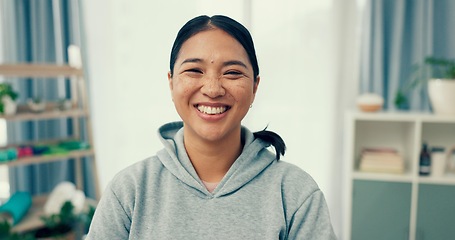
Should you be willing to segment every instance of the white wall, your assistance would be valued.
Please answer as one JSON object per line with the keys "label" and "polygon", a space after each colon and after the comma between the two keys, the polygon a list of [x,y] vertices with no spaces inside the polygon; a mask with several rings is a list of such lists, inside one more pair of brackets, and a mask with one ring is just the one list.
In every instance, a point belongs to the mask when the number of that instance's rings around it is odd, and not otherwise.
{"label": "white wall", "polygon": [[248,123],[255,129],[260,129],[269,124],[270,128],[280,133],[287,143],[288,151],[284,159],[301,167],[310,173],[316,180],[323,191],[329,194],[328,190],[332,180],[328,174],[331,168],[332,136],[333,130],[332,123],[334,119],[335,89],[336,80],[334,76],[336,67],[333,55],[334,50],[333,12],[331,0],[310,1],[290,0],[284,1],[265,0],[254,2],[253,9],[261,9],[253,12],[252,25],[261,71],[261,83],[256,101],[253,108],[248,117]]}
{"label": "white wall", "polygon": [[261,82],[256,100],[244,123],[253,130],[259,130],[269,124],[269,129],[277,132],[284,138],[289,148],[284,159],[301,167],[312,175],[326,195],[336,232],[340,237],[341,177],[340,118],[346,103],[345,93],[349,87],[342,83],[343,78],[352,78],[345,83],[355,84],[351,74],[339,68],[353,67],[348,64],[356,59],[342,59],[347,55],[356,53],[344,53],[347,45],[352,46],[352,42],[345,42],[339,37],[350,38],[349,32],[344,34],[342,28],[354,21],[339,21],[345,17],[341,10],[352,13],[341,6],[345,2],[352,3],[356,0],[337,1],[333,0],[305,1],[297,0],[276,1],[272,0],[251,0],[219,1],[201,0],[179,1],[118,0],[114,1],[84,1],[85,25],[87,32],[88,58],[96,148],[103,190],[113,176],[120,170],[155,153],[162,147],[156,136],[156,129],[165,122],[179,120],[171,101],[166,79],[170,49],[178,29],[189,19],[200,14],[226,14],[250,27],[256,46],[260,68]]}
{"label": "white wall", "polygon": [[[91,108],[93,115],[94,137],[98,163],[100,171],[100,180],[103,190],[111,178],[119,171],[129,165],[152,155],[162,147],[156,135],[157,128],[166,122],[180,120],[172,103],[168,89],[167,74],[169,67],[169,54],[174,39],[180,27],[191,18],[197,15],[206,14],[225,13],[242,21],[243,14],[243,0],[227,1],[217,5],[208,0],[190,1],[171,0],[171,1],[120,0],[116,1],[83,1],[87,39],[89,76],[91,91]],[[219,13],[217,9],[224,10]]]}

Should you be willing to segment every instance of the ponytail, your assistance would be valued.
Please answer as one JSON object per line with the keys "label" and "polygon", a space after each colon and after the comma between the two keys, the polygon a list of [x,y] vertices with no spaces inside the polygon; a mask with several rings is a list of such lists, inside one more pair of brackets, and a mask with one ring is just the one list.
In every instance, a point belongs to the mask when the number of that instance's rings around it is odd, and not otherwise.
{"label": "ponytail", "polygon": [[271,144],[275,149],[276,155],[276,159],[280,161],[280,156],[284,156],[286,148],[285,142],[284,141],[279,135],[274,132],[270,131],[266,131],[267,127],[265,129],[260,131],[256,132],[253,133],[254,137],[262,140]]}

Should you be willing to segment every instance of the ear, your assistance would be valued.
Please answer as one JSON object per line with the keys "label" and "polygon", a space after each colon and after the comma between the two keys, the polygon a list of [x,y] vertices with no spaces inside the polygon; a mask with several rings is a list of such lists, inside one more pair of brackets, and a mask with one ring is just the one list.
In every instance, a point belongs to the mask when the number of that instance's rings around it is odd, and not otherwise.
{"label": "ear", "polygon": [[254,83],[253,90],[253,94],[256,94],[258,87],[258,86],[260,82],[260,76],[257,76],[256,81]]}
{"label": "ear", "polygon": [[173,89],[173,84],[172,75],[170,71],[169,71],[167,75],[169,83],[169,87],[172,92]]}
{"label": "ear", "polygon": [[253,104],[255,97],[260,81],[260,76],[257,76],[255,83],[254,81],[253,90],[253,97],[251,103],[252,104]]}

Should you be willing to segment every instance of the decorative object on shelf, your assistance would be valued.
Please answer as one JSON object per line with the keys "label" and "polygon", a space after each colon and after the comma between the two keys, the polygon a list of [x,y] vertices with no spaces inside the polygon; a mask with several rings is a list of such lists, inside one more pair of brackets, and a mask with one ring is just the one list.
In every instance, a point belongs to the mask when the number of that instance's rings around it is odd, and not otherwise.
{"label": "decorative object on shelf", "polygon": [[366,93],[359,96],[358,95],[357,101],[357,105],[361,111],[368,112],[375,112],[381,110],[383,106],[384,102],[384,101],[383,97],[377,94],[373,93]]}
{"label": "decorative object on shelf", "polygon": [[[13,90],[12,86],[8,83],[0,83],[0,113],[4,113],[8,115],[10,114],[14,114],[17,110],[11,104],[11,100],[13,102],[17,99],[18,95],[18,93]],[[8,104],[8,109],[5,109],[5,105],[4,101],[5,101],[10,104],[9,106]]]}
{"label": "decorative object on shelf", "polygon": [[45,111],[46,107],[46,102],[40,98],[33,98],[35,99],[30,99],[27,101],[27,105],[32,112],[39,113]]}
{"label": "decorative object on shelf", "polygon": [[45,155],[47,156],[58,155],[64,155],[76,150],[85,150],[90,148],[90,146],[87,142],[83,141],[69,140],[64,140],[51,144],[38,144],[24,145],[15,147],[11,147],[2,149],[0,147],[0,163],[10,161],[21,160],[21,158]]}
{"label": "decorative object on shelf", "polygon": [[15,114],[17,110],[17,103],[11,98],[12,97],[8,95],[1,97],[1,101],[3,105],[3,112],[6,116],[10,116]]}
{"label": "decorative object on shelf", "polygon": [[431,102],[433,110],[436,114],[444,115],[448,115],[455,116],[455,76],[453,76],[453,79],[433,79],[429,80],[428,85],[428,92]]}
{"label": "decorative object on shelf", "polygon": [[67,99],[60,99],[58,102],[58,109],[62,111],[64,111],[69,110],[73,108],[71,100]]}
{"label": "decorative object on shelf", "polygon": [[0,162],[4,162],[16,160],[18,157],[18,150],[15,148],[9,148],[5,149],[0,149]]}
{"label": "decorative object on shelf", "polygon": [[2,221],[0,219],[0,239],[11,240],[36,240],[31,233],[25,234],[21,234],[13,232],[12,231],[12,225],[7,221],[6,220]]}
{"label": "decorative object on shelf", "polygon": [[411,78],[404,86],[397,91],[395,98],[395,106],[400,109],[406,108],[409,104],[407,96],[412,90],[428,82],[428,92],[432,109],[436,114],[449,115],[455,115],[455,60],[432,57],[426,57],[423,64],[414,66],[414,70]]}
{"label": "decorative object on shelf", "polygon": [[440,177],[444,175],[446,170],[447,162],[447,155],[444,147],[432,147],[431,152],[431,171],[430,173],[431,177]]}
{"label": "decorative object on shelf", "polygon": [[17,150],[17,158],[21,158],[26,157],[33,156],[33,150],[31,146],[21,146],[16,148]]}
{"label": "decorative object on shelf", "polygon": [[82,226],[84,230],[89,226],[95,210],[95,208],[89,205],[88,209],[84,209],[85,199],[86,201],[85,194],[81,191],[76,189],[74,184],[70,182],[62,182],[56,186],[50,195],[44,207],[44,211],[45,215],[41,217],[45,225],[45,228],[40,229],[35,233],[35,237],[39,238],[48,237],[63,237],[63,239],[74,239],[74,234],[73,230],[78,226]]}
{"label": "decorative object on shelf", "polygon": [[392,173],[396,173],[400,174],[404,172],[404,163],[403,159],[396,149],[388,148],[366,148],[362,150],[359,166],[359,170],[365,172],[371,172]]}
{"label": "decorative object on shelf", "polygon": [[76,187],[73,183],[64,181],[58,184],[52,191],[47,201],[44,206],[44,212],[46,215],[50,215],[59,213],[65,202],[70,201],[73,206],[74,213],[77,214],[81,212],[84,205],[85,198],[85,194],[81,191],[76,189]]}
{"label": "decorative object on shelf", "polygon": [[447,153],[447,167],[448,167],[447,171],[453,173],[455,173],[455,145],[449,149]]}
{"label": "decorative object on shelf", "polygon": [[12,232],[12,227],[21,221],[26,214],[30,208],[32,204],[32,198],[29,192],[16,192],[11,196],[5,204],[0,206],[0,239],[17,240],[32,240],[34,239],[31,234],[20,234]]}
{"label": "decorative object on shelf", "polygon": [[16,192],[11,196],[5,204],[0,206],[0,221],[2,220],[6,220],[12,225],[16,224],[21,221],[21,220],[25,215],[30,207],[32,203],[32,199],[30,193],[26,192]]}
{"label": "decorative object on shelf", "polygon": [[422,176],[426,176],[430,175],[431,169],[431,157],[430,153],[428,149],[428,146],[425,142],[424,144],[423,142],[422,147],[419,157],[419,175]]}
{"label": "decorative object on shelf", "polygon": [[65,149],[69,151],[74,150],[89,149],[90,147],[90,146],[87,142],[81,141],[69,140],[65,140],[67,141],[62,141],[58,143],[58,146]]}

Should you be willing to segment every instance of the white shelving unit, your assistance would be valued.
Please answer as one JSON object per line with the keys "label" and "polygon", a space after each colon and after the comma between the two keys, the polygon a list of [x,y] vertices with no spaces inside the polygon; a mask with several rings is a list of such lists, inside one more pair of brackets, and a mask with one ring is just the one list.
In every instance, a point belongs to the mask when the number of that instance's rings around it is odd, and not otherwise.
{"label": "white shelving unit", "polygon": [[[23,79],[31,79],[38,78],[43,79],[70,80],[71,98],[72,108],[68,110],[58,110],[54,107],[48,108],[45,111],[37,113],[29,111],[25,108],[19,108],[17,114],[8,116],[0,114],[0,119],[4,119],[8,122],[17,121],[35,121],[55,119],[72,119],[73,136],[68,139],[45,139],[34,142],[20,143],[29,145],[38,144],[46,144],[68,140],[86,141],[91,148],[87,149],[75,150],[60,154],[23,157],[13,161],[5,162],[0,163],[0,165],[5,166],[12,167],[60,161],[75,160],[75,169],[76,185],[78,189],[84,189],[82,163],[82,159],[86,157],[90,157],[94,180],[96,196],[98,200],[100,195],[95,156],[95,151],[93,141],[89,105],[84,75],[81,65],[80,53],[77,47],[72,46],[70,52],[70,65],[40,64],[0,64],[0,76],[9,77],[10,81],[20,81]],[[12,230],[18,232],[23,232],[33,230],[44,225],[39,217],[42,213],[42,208],[46,200],[46,196],[37,196],[33,198],[33,204],[27,215],[19,224],[14,226]],[[18,143],[2,147],[5,148],[15,147]],[[92,200],[88,200],[92,204],[94,204]],[[83,120],[84,124],[80,124]]]}
{"label": "white shelving unit", "polygon": [[[427,236],[434,236],[436,227],[432,226],[423,227],[428,219],[428,210],[433,208],[424,202],[431,202],[428,189],[437,188],[445,186],[451,194],[455,194],[455,173],[448,172],[443,177],[419,176],[419,156],[423,141],[431,146],[441,146],[448,150],[455,145],[455,116],[438,116],[428,113],[381,112],[377,113],[348,112],[346,116],[346,131],[345,152],[346,194],[344,199],[346,212],[344,222],[344,234],[343,239],[408,239],[412,240],[431,239]],[[405,163],[405,170],[404,174],[360,172],[358,166],[362,149],[372,147],[388,147],[397,149],[404,159]],[[445,206],[439,206],[442,211],[455,212],[455,198]],[[401,229],[398,225],[390,227],[400,217],[394,218],[395,214],[402,217],[406,222]],[[384,234],[389,237],[371,235],[366,238],[366,231],[378,234]],[[441,222],[436,219],[435,224],[447,224]],[[363,214],[374,213],[370,217]],[[453,214],[447,218],[455,218]],[[451,233],[453,228],[446,230]],[[385,195],[380,195],[383,190]],[[437,230],[439,234],[443,230]],[[391,216],[387,215],[389,210]]]}

